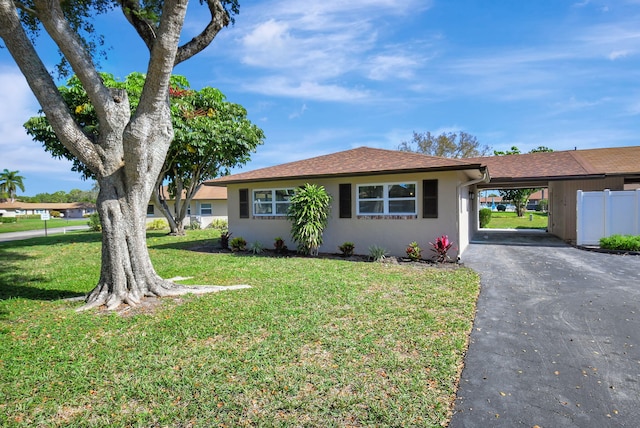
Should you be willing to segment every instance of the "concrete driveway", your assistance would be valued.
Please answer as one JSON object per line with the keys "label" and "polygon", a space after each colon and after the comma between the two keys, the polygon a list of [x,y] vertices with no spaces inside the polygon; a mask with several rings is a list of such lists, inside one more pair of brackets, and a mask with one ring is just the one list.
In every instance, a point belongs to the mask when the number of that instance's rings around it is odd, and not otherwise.
{"label": "concrete driveway", "polygon": [[616,255],[585,251],[568,246],[548,234],[528,236],[517,235],[500,237],[480,235],[463,254],[463,263],[480,273],[482,287],[478,303],[477,314],[457,396],[455,411],[449,427],[640,427],[640,256]]}

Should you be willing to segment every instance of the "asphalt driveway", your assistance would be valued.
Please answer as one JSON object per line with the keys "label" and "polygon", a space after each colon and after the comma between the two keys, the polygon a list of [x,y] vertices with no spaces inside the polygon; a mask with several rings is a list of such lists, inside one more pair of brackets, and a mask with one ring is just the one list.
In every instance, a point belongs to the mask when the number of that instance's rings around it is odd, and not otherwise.
{"label": "asphalt driveway", "polygon": [[581,250],[568,246],[550,236],[534,235],[528,238],[505,239],[507,243],[481,237],[466,250],[462,259],[465,265],[481,273],[482,285],[473,332],[457,396],[455,411],[449,427],[637,427],[640,423],[640,256],[606,254]]}

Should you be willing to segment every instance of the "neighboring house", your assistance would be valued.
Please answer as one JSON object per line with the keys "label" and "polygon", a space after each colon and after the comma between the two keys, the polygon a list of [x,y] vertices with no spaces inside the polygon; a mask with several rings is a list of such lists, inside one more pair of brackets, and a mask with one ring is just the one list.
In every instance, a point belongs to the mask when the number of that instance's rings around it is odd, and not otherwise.
{"label": "neighboring house", "polygon": [[17,202],[0,202],[0,215],[7,217],[14,217],[22,215],[35,215],[57,211],[61,213],[64,218],[83,218],[96,211],[95,204],[89,203],[30,203],[15,201]]}
{"label": "neighboring house", "polygon": [[[197,220],[203,228],[209,225],[216,219],[227,220],[227,189],[223,187],[216,187],[200,185],[196,191],[187,210],[187,215],[185,219],[185,224],[189,224],[191,219]],[[147,221],[164,217],[160,209],[151,201],[147,210]],[[168,204],[171,211],[174,211],[175,199],[169,199]],[[162,192],[167,192],[166,185]]]}
{"label": "neighboring house", "polygon": [[290,248],[296,248],[290,237],[290,222],[285,218],[290,198],[297,187],[310,183],[324,186],[332,198],[331,216],[323,235],[324,243],[320,248],[321,252],[336,253],[345,240],[355,243],[355,253],[367,254],[370,246],[376,245],[386,248],[392,255],[405,256],[405,249],[414,240],[423,248],[423,257],[430,257],[429,242],[434,242],[440,235],[447,235],[454,241],[456,249],[450,253],[454,259],[469,243],[470,229],[476,220],[476,214],[470,200],[470,186],[488,177],[482,164],[458,159],[433,157],[415,153],[361,147],[351,150],[228,176],[205,182],[206,187],[227,186],[229,229],[235,237],[244,237],[247,242],[260,242],[266,247],[271,247],[276,237],[282,237]]}

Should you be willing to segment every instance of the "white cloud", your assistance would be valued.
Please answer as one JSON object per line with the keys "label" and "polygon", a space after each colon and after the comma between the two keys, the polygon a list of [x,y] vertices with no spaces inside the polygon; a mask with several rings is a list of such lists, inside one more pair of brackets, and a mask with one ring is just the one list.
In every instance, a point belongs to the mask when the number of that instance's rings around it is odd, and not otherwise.
{"label": "white cloud", "polygon": [[349,88],[334,84],[325,84],[312,81],[296,81],[282,77],[268,77],[266,78],[257,80],[243,84],[243,89],[249,91],[266,95],[293,97],[313,100],[343,102],[347,103],[360,102],[367,99],[370,95],[369,91],[359,89]]}
{"label": "white cloud", "polygon": [[[395,49],[382,47],[388,53],[381,53],[381,46],[395,29],[392,20],[405,16],[409,13],[419,13],[431,6],[431,1],[409,0],[400,3],[394,0],[356,0],[347,2],[340,0],[313,0],[305,2],[290,0],[278,0],[259,4],[245,10],[242,35],[236,36],[236,55],[249,67],[263,70],[273,75],[260,83],[279,82],[270,88],[261,87],[256,83],[245,85],[244,89],[276,96],[295,97],[325,101],[349,101],[372,95],[371,91],[351,88],[346,82],[354,77],[370,79],[375,81],[405,79],[413,77],[423,59]],[[411,46],[406,46],[405,50],[411,50]]]}

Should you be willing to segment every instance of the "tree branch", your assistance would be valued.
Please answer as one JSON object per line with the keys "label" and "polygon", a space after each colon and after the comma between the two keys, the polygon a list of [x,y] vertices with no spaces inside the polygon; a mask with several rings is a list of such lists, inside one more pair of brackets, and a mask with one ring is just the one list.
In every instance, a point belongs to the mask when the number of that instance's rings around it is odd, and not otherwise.
{"label": "tree branch", "polygon": [[190,58],[203,50],[210,44],[221,29],[230,23],[230,18],[228,13],[224,8],[219,0],[207,0],[207,2],[211,16],[211,20],[205,29],[197,36],[183,45],[179,47],[175,61],[176,65]]}
{"label": "tree branch", "polygon": [[102,171],[103,166],[100,154],[95,146],[73,119],[54,82],[29,39],[21,24],[16,8],[11,0],[0,0],[0,36],[26,79],[30,87],[48,118],[51,125],[61,140],[67,142],[69,150],[84,163],[98,173]]}

